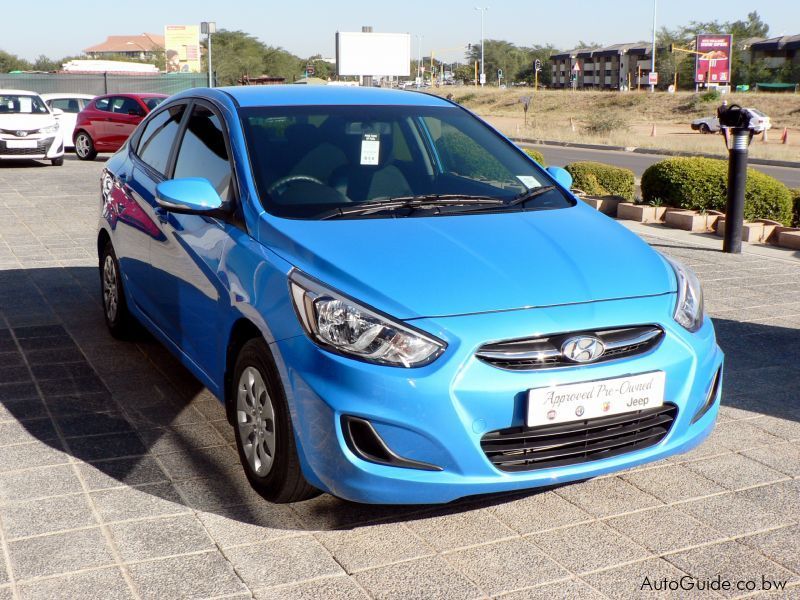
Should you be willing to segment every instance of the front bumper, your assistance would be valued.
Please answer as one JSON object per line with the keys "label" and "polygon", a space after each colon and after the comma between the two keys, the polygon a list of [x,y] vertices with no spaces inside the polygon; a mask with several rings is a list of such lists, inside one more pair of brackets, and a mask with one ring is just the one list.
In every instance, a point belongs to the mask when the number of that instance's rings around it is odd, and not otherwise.
{"label": "front bumper", "polygon": [[[35,134],[27,136],[23,138],[5,135],[0,136],[0,159],[10,160],[31,159],[53,159],[58,158],[64,155],[64,145],[61,131],[54,134]],[[18,142],[25,142],[29,147],[12,147]],[[10,148],[8,142],[12,142]]]}
{"label": "front bumper", "polygon": [[[328,353],[302,335],[277,342],[273,346],[290,404],[304,474],[311,484],[347,500],[372,503],[411,504],[447,502],[464,496],[554,485],[605,474],[684,452],[699,444],[713,429],[719,405],[720,385],[713,406],[696,423],[691,421],[707,399],[713,380],[724,359],[709,319],[694,335],[684,330],[671,319],[674,294],[655,297],[414,321],[415,325],[449,342],[446,352],[430,365],[412,370],[368,364]],[[665,401],[677,406],[677,415],[667,435],[656,445],[608,458],[573,465],[518,472],[501,472],[490,463],[479,442],[486,432],[523,425],[527,390],[531,388],[614,377],[662,369],[666,374]],[[550,370],[513,372],[499,369],[475,359],[476,348],[490,341],[531,335],[656,323],[666,331],[660,346],[645,354],[612,362]],[[403,458],[440,467],[440,471],[389,466],[361,459],[349,448],[342,429],[342,417],[348,415],[368,420],[392,451]]]}

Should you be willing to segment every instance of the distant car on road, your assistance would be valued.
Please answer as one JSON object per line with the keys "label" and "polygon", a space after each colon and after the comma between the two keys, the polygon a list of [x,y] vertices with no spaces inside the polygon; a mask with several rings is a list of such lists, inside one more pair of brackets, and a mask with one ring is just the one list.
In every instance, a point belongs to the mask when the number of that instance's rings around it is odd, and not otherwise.
{"label": "distant car on road", "polygon": [[49,159],[54,167],[63,164],[64,144],[57,117],[61,115],[61,110],[51,109],[36,92],[20,90],[0,90],[0,160],[9,159]]}
{"label": "distant car on road", "polygon": [[124,94],[111,94],[100,96],[91,101],[78,115],[73,135],[73,140],[76,154],[80,160],[93,160],[99,152],[115,152],[122,146],[144,117],[167,97],[163,94],[141,93],[126,93]]}
{"label": "distant car on road", "polygon": [[[720,124],[717,116],[710,116],[694,120],[691,123],[692,130],[699,131],[704,134],[717,133],[720,131]],[[750,127],[758,131],[763,131],[771,128],[771,122],[769,117],[759,110],[752,108],[747,109],[753,115],[750,121]]]}
{"label": "distant car on road", "polygon": [[95,95],[75,93],[49,93],[40,95],[50,109],[60,109],[63,113],[58,118],[58,120],[64,143],[66,149],[74,149],[73,134],[78,115],[95,97]]}

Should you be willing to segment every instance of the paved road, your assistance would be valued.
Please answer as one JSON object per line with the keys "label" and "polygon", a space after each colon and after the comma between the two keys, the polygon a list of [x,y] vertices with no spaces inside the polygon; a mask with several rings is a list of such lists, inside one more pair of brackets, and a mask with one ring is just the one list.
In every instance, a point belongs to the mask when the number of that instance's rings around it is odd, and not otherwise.
{"label": "paved road", "polygon": [[[608,163],[633,170],[637,178],[641,177],[645,169],[654,163],[669,157],[664,155],[641,154],[619,151],[595,150],[556,146],[524,144],[524,146],[534,148],[543,153],[548,164],[561,166],[579,160],[587,160]],[[754,168],[776,178],[792,188],[800,188],[800,168],[778,167],[754,165]]]}
{"label": "paved road", "polygon": [[[119,343],[107,334],[100,307],[95,240],[101,162],[81,163],[69,156],[63,167],[0,166],[0,600],[114,598],[138,600],[188,598],[324,599],[484,599],[502,595],[503,600],[578,598],[596,600],[642,596],[642,581],[693,579],[752,580],[758,593],[764,579],[790,581],[791,589],[765,598],[797,598],[800,593],[800,363],[797,342],[800,325],[800,262],[748,255],[732,256],[684,242],[649,238],[659,249],[691,264],[705,284],[706,300],[726,356],[726,377],[719,423],[708,440],[692,452],[620,473],[549,490],[466,500],[446,507],[358,506],[327,495],[292,505],[269,505],[249,488],[238,461],[222,406],[156,342],[147,338]],[[714,592],[677,592],[674,597],[718,597]]]}

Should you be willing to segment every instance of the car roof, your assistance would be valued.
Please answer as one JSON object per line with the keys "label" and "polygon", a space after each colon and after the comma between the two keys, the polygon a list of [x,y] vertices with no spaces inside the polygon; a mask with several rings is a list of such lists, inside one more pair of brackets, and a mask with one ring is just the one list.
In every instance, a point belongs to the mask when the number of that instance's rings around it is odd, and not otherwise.
{"label": "car roof", "polygon": [[36,92],[28,90],[6,89],[0,89],[0,94],[17,95],[23,95],[38,96],[40,95]]}
{"label": "car roof", "polygon": [[241,107],[275,106],[356,105],[392,105],[415,106],[452,106],[448,101],[430,94],[399,90],[343,86],[312,86],[291,85],[245,86],[218,88],[230,95]]}
{"label": "car roof", "polygon": [[95,96],[91,94],[73,93],[66,92],[64,93],[47,93],[41,94],[41,97],[46,100],[59,99],[68,99],[72,98],[85,99],[93,99]]}
{"label": "car roof", "polygon": [[125,92],[121,92],[117,93],[110,93],[96,96],[95,98],[99,100],[104,98],[111,97],[120,97],[143,98],[149,98],[153,97],[162,98],[166,98],[169,96],[165,94],[155,93],[147,93]]}

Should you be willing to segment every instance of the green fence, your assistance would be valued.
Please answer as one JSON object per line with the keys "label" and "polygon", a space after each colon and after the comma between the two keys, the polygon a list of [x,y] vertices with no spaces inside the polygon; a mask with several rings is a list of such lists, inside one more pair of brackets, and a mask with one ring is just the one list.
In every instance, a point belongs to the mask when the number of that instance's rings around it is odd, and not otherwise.
{"label": "green fence", "polygon": [[148,75],[128,75],[112,73],[82,74],[60,74],[9,73],[0,75],[0,89],[19,89],[33,91],[40,93],[61,93],[70,92],[97,95],[109,93],[120,93],[131,92],[172,94],[195,87],[207,87],[208,79],[206,75],[185,73]]}

